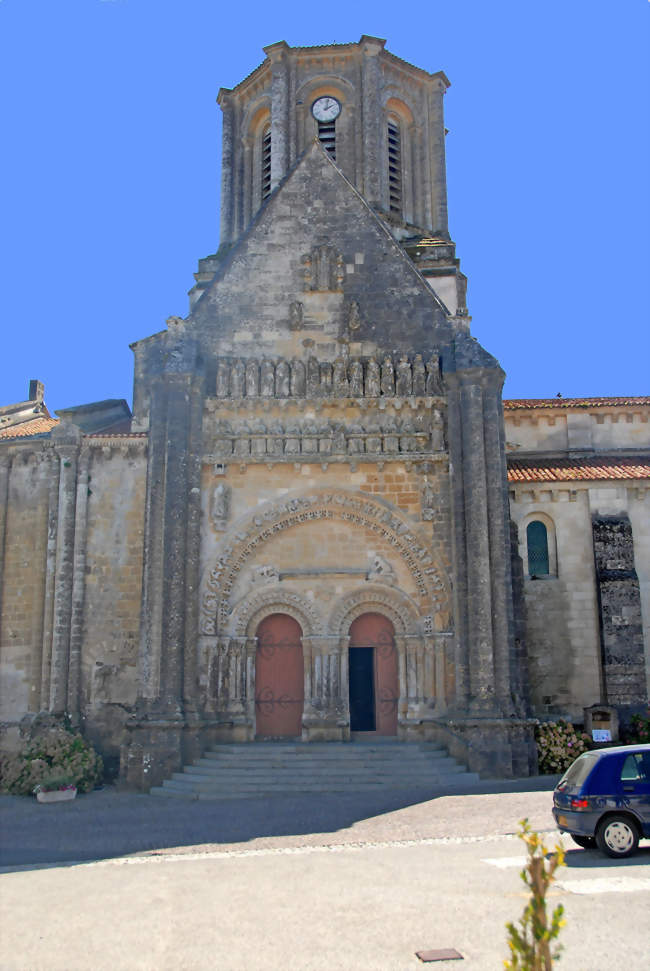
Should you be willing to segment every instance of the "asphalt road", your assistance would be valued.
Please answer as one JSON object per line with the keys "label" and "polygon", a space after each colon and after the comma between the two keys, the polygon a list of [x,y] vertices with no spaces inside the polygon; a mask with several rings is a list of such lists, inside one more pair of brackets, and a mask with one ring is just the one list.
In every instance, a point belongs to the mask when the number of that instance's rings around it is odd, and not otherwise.
{"label": "asphalt road", "polygon": [[[1,968],[5,971],[104,969],[259,971],[267,969],[397,971],[424,967],[415,951],[455,947],[464,961],[433,963],[439,968],[499,969],[507,955],[505,922],[519,919],[528,896],[519,876],[525,849],[514,833],[523,815],[554,844],[556,837],[550,812],[552,779],[483,785],[466,794],[398,793],[378,796],[312,796],[217,803],[166,800],[105,790],[62,804],[43,806],[29,800],[0,797],[2,849],[0,880]],[[576,971],[646,971],[650,966],[650,844],[645,843],[639,855],[628,861],[612,861],[593,851],[570,849],[551,901],[565,905],[567,923],[560,936],[565,949],[559,966]]]}

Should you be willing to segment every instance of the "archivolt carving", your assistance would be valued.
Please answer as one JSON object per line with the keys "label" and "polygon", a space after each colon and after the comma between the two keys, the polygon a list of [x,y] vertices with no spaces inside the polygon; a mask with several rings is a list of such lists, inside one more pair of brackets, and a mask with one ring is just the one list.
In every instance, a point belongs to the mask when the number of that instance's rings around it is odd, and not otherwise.
{"label": "archivolt carving", "polygon": [[449,591],[447,579],[434,561],[431,550],[425,547],[410,523],[400,517],[392,507],[360,493],[334,492],[325,491],[268,504],[234,526],[229,543],[224,547],[214,568],[209,573],[204,586],[201,608],[201,632],[211,636],[229,627],[232,607],[230,601],[232,589],[237,579],[259,547],[286,528],[314,521],[339,519],[370,530],[393,548],[407,565],[419,594],[434,612],[449,609]]}
{"label": "archivolt carving", "polygon": [[329,618],[328,629],[331,633],[344,637],[348,635],[350,626],[356,618],[367,612],[379,612],[390,619],[398,635],[423,633],[423,624],[419,621],[417,607],[406,595],[397,590],[378,586],[367,585],[347,595],[337,603]]}
{"label": "archivolt carving", "polygon": [[300,624],[304,636],[311,636],[322,631],[322,618],[311,603],[296,593],[286,589],[275,588],[252,594],[239,603],[233,612],[229,632],[234,636],[254,636],[259,623],[268,615],[274,613],[288,614]]}

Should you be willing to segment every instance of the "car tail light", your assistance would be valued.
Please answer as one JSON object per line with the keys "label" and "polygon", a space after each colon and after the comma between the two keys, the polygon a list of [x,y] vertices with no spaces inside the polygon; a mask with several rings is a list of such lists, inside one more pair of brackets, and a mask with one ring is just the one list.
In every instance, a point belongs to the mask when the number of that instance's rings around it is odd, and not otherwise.
{"label": "car tail light", "polygon": [[570,801],[571,808],[575,810],[584,810],[589,808],[589,800],[586,798],[579,798],[573,797]]}

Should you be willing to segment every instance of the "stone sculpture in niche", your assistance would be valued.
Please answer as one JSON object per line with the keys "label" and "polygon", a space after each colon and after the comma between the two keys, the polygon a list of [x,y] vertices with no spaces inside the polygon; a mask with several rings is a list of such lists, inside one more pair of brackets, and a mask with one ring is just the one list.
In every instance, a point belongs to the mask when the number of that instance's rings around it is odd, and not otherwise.
{"label": "stone sculpture in niche", "polygon": [[377,554],[372,554],[370,562],[370,566],[368,572],[367,579],[376,582],[382,582],[393,586],[395,582],[395,573],[389,562],[384,558]]}
{"label": "stone sculpture in niche", "polygon": [[427,394],[434,395],[439,395],[443,393],[440,365],[440,359],[438,353],[433,353],[430,360],[426,366],[427,375],[426,388]]}
{"label": "stone sculpture in niche", "polygon": [[320,379],[320,370],[318,362],[315,357],[310,357],[308,361],[306,381],[307,395],[310,397],[314,397],[319,393]]}
{"label": "stone sculpture in niche", "polygon": [[283,453],[283,428],[281,422],[276,419],[269,424],[268,429],[270,435],[267,436],[267,453],[275,455],[279,455]]}
{"label": "stone sculpture in niche", "polygon": [[415,429],[413,421],[409,418],[405,418],[401,423],[400,450],[403,452],[407,452],[414,451],[416,447],[415,434],[414,436]]}
{"label": "stone sculpture in niche", "polygon": [[301,330],[303,327],[303,305],[300,301],[295,301],[290,304],[290,309],[289,324],[290,330],[295,331]]}
{"label": "stone sculpture in niche", "polygon": [[225,530],[230,511],[230,503],[231,493],[230,486],[222,482],[213,491],[211,507],[211,518],[213,526],[217,531],[221,531]]}
{"label": "stone sculpture in niche", "polygon": [[412,392],[412,377],[411,366],[406,356],[403,354],[397,366],[396,395],[401,396],[409,396]]}
{"label": "stone sculpture in niche", "polygon": [[243,422],[238,435],[235,436],[234,441],[234,454],[242,457],[250,454],[250,426],[245,422]]}
{"label": "stone sculpture in niche", "polygon": [[356,454],[364,452],[365,446],[365,442],[363,428],[359,422],[351,422],[348,427],[348,453],[352,454]]}
{"label": "stone sculpture in niche", "polygon": [[349,387],[350,395],[356,397],[363,397],[363,368],[361,362],[357,360],[353,360],[350,365],[349,372],[350,372]]}
{"label": "stone sculpture in niche", "polygon": [[329,395],[332,389],[333,375],[333,369],[331,363],[322,363],[320,366],[320,393],[324,395]]}
{"label": "stone sculpture in niche", "polygon": [[344,273],[342,256],[334,247],[324,244],[313,248],[309,254],[305,254],[302,258],[304,269],[304,283],[306,291],[341,291]]}
{"label": "stone sculpture in niche", "polygon": [[233,398],[240,398],[244,396],[245,374],[245,370],[243,362],[240,360],[236,360],[232,366],[230,374],[230,393]]}
{"label": "stone sculpture in niche", "polygon": [[365,426],[366,432],[368,436],[366,439],[366,451],[372,453],[380,453],[382,449],[382,442],[379,419],[376,417],[371,417],[366,421]]}
{"label": "stone sculpture in niche", "polygon": [[378,362],[374,358],[370,358],[367,365],[366,372],[366,382],[365,386],[366,396],[373,397],[379,397],[380,393],[380,371]]}
{"label": "stone sculpture in niche", "polygon": [[287,424],[285,432],[286,436],[284,448],[285,454],[295,454],[300,453],[300,430],[299,423],[294,420]]}
{"label": "stone sculpture in niche", "polygon": [[215,431],[215,448],[218,454],[223,455],[228,455],[232,454],[232,438],[233,434],[231,424],[223,419],[217,420]]}
{"label": "stone sculpture in niche", "polygon": [[230,367],[226,361],[220,360],[217,367],[216,384],[216,391],[217,397],[223,398],[229,396],[229,387]]}
{"label": "stone sculpture in niche", "polygon": [[431,521],[434,517],[434,511],[435,493],[425,476],[422,490],[421,501],[422,519],[426,521]]}
{"label": "stone sculpture in niche", "polygon": [[318,451],[318,425],[312,420],[306,421],[303,429],[302,450],[307,453],[314,453]]}
{"label": "stone sculpture in niche", "polygon": [[414,395],[423,396],[426,392],[426,375],[424,363],[421,354],[416,354],[412,367],[412,391]]}
{"label": "stone sculpture in niche", "polygon": [[246,364],[246,375],[245,379],[246,383],[246,397],[257,397],[259,393],[259,373],[257,361],[249,359]]}
{"label": "stone sculpture in niche", "polygon": [[251,433],[251,453],[255,455],[262,455],[266,453],[266,428],[264,423],[260,418],[256,418],[249,421],[249,426]]}
{"label": "stone sculpture in niche", "polygon": [[275,392],[275,381],[274,366],[272,362],[265,359],[262,362],[260,370],[260,393],[262,397],[273,397]]}
{"label": "stone sculpture in niche", "polygon": [[392,360],[387,354],[382,363],[381,370],[381,394],[387,396],[393,396],[395,392],[394,371]]}
{"label": "stone sculpture in niche", "polygon": [[383,421],[384,443],[384,452],[399,452],[399,438],[397,434],[397,423],[394,417],[389,416]]}
{"label": "stone sculpture in niche", "polygon": [[306,375],[305,366],[301,360],[294,360],[291,364],[291,396],[300,397],[304,396],[306,388]]}
{"label": "stone sculpture in niche", "polygon": [[341,358],[337,358],[334,363],[333,372],[333,389],[335,394],[342,396],[347,396],[349,391],[349,385],[347,375],[346,362]]}
{"label": "stone sculpture in niche", "polygon": [[277,397],[289,397],[290,393],[290,372],[288,363],[284,360],[280,360],[277,365],[275,371],[275,393]]}

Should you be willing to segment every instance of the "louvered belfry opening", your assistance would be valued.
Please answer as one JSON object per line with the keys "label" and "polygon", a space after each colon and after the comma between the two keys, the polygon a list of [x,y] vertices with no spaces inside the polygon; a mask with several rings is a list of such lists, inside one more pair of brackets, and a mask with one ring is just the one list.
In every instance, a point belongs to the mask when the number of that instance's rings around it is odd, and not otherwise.
{"label": "louvered belfry opening", "polygon": [[402,216],[402,169],[401,146],[401,132],[397,120],[388,119],[388,159],[389,193],[389,206],[390,212]]}
{"label": "louvered belfry opening", "polygon": [[336,161],[336,121],[318,121],[318,136],[320,141],[333,160]]}
{"label": "louvered belfry opening", "polygon": [[269,124],[264,130],[262,136],[261,163],[261,196],[263,200],[267,198],[271,191],[271,128]]}

